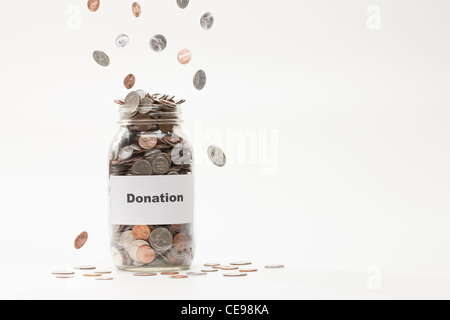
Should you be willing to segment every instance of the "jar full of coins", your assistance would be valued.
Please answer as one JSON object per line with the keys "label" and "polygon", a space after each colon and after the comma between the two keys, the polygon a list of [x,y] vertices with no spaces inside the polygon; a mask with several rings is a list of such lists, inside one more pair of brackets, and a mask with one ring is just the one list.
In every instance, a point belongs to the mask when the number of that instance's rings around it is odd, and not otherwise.
{"label": "jar full of coins", "polygon": [[120,130],[112,142],[109,158],[109,215],[111,250],[114,264],[119,270],[136,271],[169,271],[189,269],[194,257],[194,184],[192,148],[181,128],[182,124],[180,106],[185,100],[177,100],[172,96],[157,94],[152,95],[140,90],[129,93],[125,100],[115,100],[120,106]]}

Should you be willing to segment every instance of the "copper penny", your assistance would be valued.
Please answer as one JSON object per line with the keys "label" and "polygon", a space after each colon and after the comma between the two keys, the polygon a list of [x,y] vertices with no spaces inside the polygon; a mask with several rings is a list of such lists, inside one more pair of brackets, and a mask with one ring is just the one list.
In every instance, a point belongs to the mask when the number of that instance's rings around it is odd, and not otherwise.
{"label": "copper penny", "polygon": [[136,82],[136,77],[132,74],[130,74],[126,76],[124,80],[124,85],[126,89],[130,89],[133,88]]}
{"label": "copper penny", "polygon": [[179,275],[179,272],[162,272],[161,275]]}
{"label": "copper penny", "polygon": [[149,227],[146,225],[135,225],[132,230],[132,234],[136,240],[146,240],[148,241],[151,232],[150,231]]}
{"label": "copper penny", "polygon": [[98,11],[100,4],[100,0],[88,0],[88,4],[87,2],[88,9],[92,12],[94,12]]}
{"label": "copper penny", "polygon": [[188,236],[186,234],[182,233],[179,233],[175,235],[173,242],[173,247],[178,253],[187,252],[189,248],[190,240]]}
{"label": "copper penny", "polygon": [[101,274],[95,273],[86,273],[84,274],[83,275],[83,276],[88,277],[101,277]]}
{"label": "copper penny", "polygon": [[178,60],[180,63],[184,65],[188,64],[191,60],[192,59],[192,55],[191,51],[187,49],[184,49],[178,53]]}
{"label": "copper penny", "polygon": [[138,18],[139,16],[140,18],[141,12],[141,7],[139,3],[138,2],[134,2],[132,5],[132,11],[134,16]]}
{"label": "copper penny", "polygon": [[242,272],[247,273],[253,272],[257,272],[259,270],[255,269],[242,269],[238,271]]}
{"label": "copper penny", "polygon": [[81,249],[85,244],[88,238],[88,233],[86,232],[82,232],[81,234],[76,237],[74,244],[75,249]]}
{"label": "copper penny", "polygon": [[157,137],[147,136],[141,136],[139,139],[139,144],[143,149],[148,150],[152,149],[156,146],[158,142],[158,138]]}
{"label": "copper penny", "polygon": [[58,275],[54,278],[61,279],[70,279],[74,278],[73,276],[59,275]]}
{"label": "copper penny", "polygon": [[155,258],[155,251],[149,246],[142,246],[138,248],[137,255],[138,260],[142,263],[147,264],[152,263]]}
{"label": "copper penny", "polygon": [[172,279],[185,279],[189,277],[186,275],[173,275],[169,277]]}
{"label": "copper penny", "polygon": [[110,274],[113,272],[111,271],[105,270],[101,270],[99,271],[95,271],[94,273],[103,275],[104,274]]}

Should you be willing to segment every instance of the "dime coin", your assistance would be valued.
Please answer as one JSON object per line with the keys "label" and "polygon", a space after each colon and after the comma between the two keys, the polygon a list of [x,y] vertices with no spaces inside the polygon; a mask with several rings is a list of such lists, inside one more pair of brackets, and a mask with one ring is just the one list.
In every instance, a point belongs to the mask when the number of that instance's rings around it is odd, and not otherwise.
{"label": "dime coin", "polygon": [[165,157],[163,156],[158,156],[154,161],[153,159],[152,165],[154,172],[158,175],[162,175],[166,174],[169,170],[171,165],[170,161]]}
{"label": "dime coin", "polygon": [[242,269],[238,271],[242,272],[247,273],[253,272],[257,272],[259,270],[255,269]]}
{"label": "dime coin", "polygon": [[139,273],[134,273],[133,276],[140,277],[150,277],[155,276],[158,274],[153,272],[148,273],[143,272]]}
{"label": "dime coin", "polygon": [[213,164],[219,167],[224,167],[226,163],[226,157],[224,153],[221,149],[220,147],[213,145],[209,147],[207,152],[209,158]]}
{"label": "dime coin", "polygon": [[274,264],[270,265],[266,265],[265,268],[270,269],[275,269],[284,268],[285,266],[281,264]]}
{"label": "dime coin", "polygon": [[121,244],[123,248],[128,249],[136,239],[134,237],[132,231],[127,231],[123,233],[120,238],[120,244]]}
{"label": "dime coin", "polygon": [[196,72],[196,73],[193,80],[194,86],[197,90],[203,90],[206,85],[207,78],[206,77],[206,73],[202,70],[200,70]]}
{"label": "dime coin", "polygon": [[130,92],[125,99],[124,104],[129,107],[136,108],[139,106],[140,102],[140,95],[136,92]]}
{"label": "dime coin", "polygon": [[136,77],[132,74],[130,74],[126,76],[124,80],[124,85],[126,89],[130,89],[134,87],[136,81]]}
{"label": "dime coin", "polygon": [[125,48],[129,43],[129,37],[125,34],[120,34],[116,39],[116,46],[119,48]]}
{"label": "dime coin", "polygon": [[88,9],[92,12],[94,12],[98,11],[100,4],[100,0],[88,0],[88,4],[87,2]]}
{"label": "dime coin", "polygon": [[139,144],[143,149],[148,150],[152,149],[156,146],[158,142],[158,138],[151,136],[141,136],[139,139]]}
{"label": "dime coin", "polygon": [[110,59],[107,54],[102,51],[96,50],[98,51],[94,51],[93,56],[94,60],[101,66],[106,67],[110,65]]}
{"label": "dime coin", "polygon": [[222,275],[225,277],[240,277],[247,276],[247,274],[245,273],[229,273]]}
{"label": "dime coin", "polygon": [[173,275],[168,278],[173,279],[185,279],[189,277],[186,275]]}
{"label": "dime coin", "polygon": [[85,244],[88,239],[88,233],[86,232],[82,232],[81,234],[76,237],[74,244],[75,249],[81,249]]}
{"label": "dime coin", "polygon": [[132,232],[133,235],[136,240],[148,240],[150,235],[150,228],[146,225],[137,225],[133,227]]}
{"label": "dime coin", "polygon": [[204,266],[209,267],[219,266],[222,264],[218,263],[205,263]]}
{"label": "dime coin", "polygon": [[132,11],[134,16],[138,18],[139,16],[140,18],[141,12],[141,7],[139,3],[138,2],[134,2],[132,5]]}
{"label": "dime coin", "polygon": [[201,17],[201,18],[200,22],[201,26],[204,30],[208,30],[211,29],[214,23],[214,17],[212,13],[208,12]]}
{"label": "dime coin", "polygon": [[94,280],[107,281],[114,280],[114,278],[110,277],[99,277]]}
{"label": "dime coin", "polygon": [[207,273],[212,272],[217,272],[220,270],[216,269],[204,269],[200,271],[203,272],[209,272]]}
{"label": "dime coin", "polygon": [[187,275],[190,276],[202,276],[207,275],[207,272],[188,272]]}
{"label": "dime coin", "polygon": [[133,155],[133,151],[135,151],[130,147],[128,146],[123,148],[119,151],[118,156],[120,160],[124,160],[128,159]]}
{"label": "dime coin", "polygon": [[235,262],[231,262],[230,265],[235,265],[239,266],[250,265],[252,264],[252,262],[246,261],[237,261]]}
{"label": "dime coin", "polygon": [[172,234],[171,233],[168,229],[160,227],[160,228],[155,229],[151,232],[150,239],[150,243],[153,248],[158,251],[167,251],[171,249],[173,242]]}
{"label": "dime coin", "polygon": [[184,9],[189,5],[189,0],[177,0],[177,4],[179,8]]}
{"label": "dime coin", "polygon": [[192,54],[190,50],[186,49],[181,50],[178,55],[178,60],[181,64],[185,65],[189,63],[190,62],[192,58]]}
{"label": "dime coin", "polygon": [[154,261],[155,257],[155,251],[148,246],[140,246],[137,252],[137,257],[139,261],[145,264],[148,264]]}
{"label": "dime coin", "polygon": [[167,45],[167,41],[165,37],[163,35],[159,34],[158,34],[151,38],[150,42],[150,46],[152,50],[156,52],[160,52],[164,50],[165,49]]}
{"label": "dime coin", "polygon": [[153,172],[152,165],[150,162],[144,159],[143,159],[134,163],[134,164],[132,167],[132,171],[133,175],[140,176],[147,176],[152,175]]}

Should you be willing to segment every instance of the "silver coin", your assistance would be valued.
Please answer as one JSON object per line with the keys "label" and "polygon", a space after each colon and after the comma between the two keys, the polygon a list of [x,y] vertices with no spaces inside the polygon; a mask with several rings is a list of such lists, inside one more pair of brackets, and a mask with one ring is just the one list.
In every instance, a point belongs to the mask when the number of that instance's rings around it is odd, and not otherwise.
{"label": "silver coin", "polygon": [[281,264],[274,264],[270,265],[266,265],[265,268],[270,269],[275,269],[284,268],[285,266]]}
{"label": "silver coin", "polygon": [[220,270],[218,269],[205,269],[201,270],[201,272],[217,272]]}
{"label": "silver coin", "polygon": [[106,281],[114,280],[114,278],[110,277],[98,277],[96,278],[95,279],[95,280]]}
{"label": "silver coin", "polygon": [[177,0],[177,4],[179,8],[184,9],[189,5],[189,0]]}
{"label": "silver coin", "polygon": [[163,175],[167,173],[169,171],[171,164],[169,160],[163,155],[156,157],[152,162],[152,166],[155,174],[159,175]]}
{"label": "silver coin", "polygon": [[94,60],[101,66],[106,67],[110,65],[110,59],[107,54],[102,51],[97,51],[99,50],[95,51],[94,50],[93,56]]}
{"label": "silver coin", "polygon": [[138,161],[133,165],[132,170],[133,175],[143,176],[147,176],[152,174],[153,173],[152,164],[148,161],[144,159]]}
{"label": "silver coin", "polygon": [[116,46],[119,48],[125,48],[129,43],[129,37],[125,34],[120,34],[116,39]]}
{"label": "silver coin", "polygon": [[249,261],[234,261],[236,262],[231,262],[230,265],[239,266],[251,265],[253,263]]}
{"label": "silver coin", "polygon": [[133,154],[134,150],[129,146],[123,148],[119,151],[118,156],[120,160],[126,160],[130,158]]}
{"label": "silver coin", "polygon": [[207,275],[207,272],[187,272],[186,274],[190,276],[202,276]]}
{"label": "silver coin", "polygon": [[128,249],[136,239],[135,238],[131,231],[127,231],[123,233],[120,238],[120,244],[121,244],[123,248]]}
{"label": "silver coin", "polygon": [[226,163],[226,157],[224,153],[221,149],[220,147],[213,145],[209,147],[207,153],[209,158],[213,164],[219,167],[224,167]]}
{"label": "silver coin", "polygon": [[160,228],[155,229],[151,232],[150,237],[150,243],[153,248],[158,251],[167,251],[171,249],[173,242],[173,238],[172,234],[168,229],[160,227]]}
{"label": "silver coin", "polygon": [[208,30],[211,29],[214,23],[214,17],[212,13],[208,12],[201,17],[201,18],[200,22],[201,26],[204,30]]}
{"label": "silver coin", "polygon": [[133,108],[137,108],[139,105],[141,101],[141,99],[139,93],[135,92],[130,92],[125,99],[125,101],[124,102],[127,107]]}
{"label": "silver coin", "polygon": [[245,273],[227,273],[222,275],[225,277],[243,277],[248,275]]}
{"label": "silver coin", "polygon": [[83,265],[81,266],[75,266],[74,269],[81,270],[93,270],[97,268],[95,266]]}
{"label": "silver coin", "polygon": [[195,73],[193,81],[194,85],[194,87],[198,90],[203,90],[206,85],[207,79],[205,71],[201,70],[200,70]]}
{"label": "silver coin", "polygon": [[156,52],[160,52],[164,50],[166,48],[167,44],[167,40],[163,35],[159,34],[151,38],[150,42],[150,46],[152,50]]}

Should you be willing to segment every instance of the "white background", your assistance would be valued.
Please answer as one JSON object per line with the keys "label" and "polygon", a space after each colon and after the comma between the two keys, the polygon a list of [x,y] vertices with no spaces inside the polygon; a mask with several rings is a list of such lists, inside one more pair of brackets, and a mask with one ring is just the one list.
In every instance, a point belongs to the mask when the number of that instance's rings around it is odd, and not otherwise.
{"label": "white background", "polygon": [[[187,10],[178,9],[175,0],[140,0],[143,14],[138,20],[131,14],[131,1],[103,1],[98,13],[90,13],[82,0],[24,0],[19,7],[13,0],[0,2],[1,47],[0,58],[1,117],[0,228],[0,298],[187,299],[449,298],[449,159],[449,145],[450,3],[445,0],[371,0],[245,1],[192,0]],[[50,272],[88,263],[101,268],[111,268],[107,230],[107,152],[117,127],[118,112],[112,100],[126,96],[122,81],[129,72],[137,75],[136,89],[174,94],[188,100],[184,108],[185,129],[196,148],[196,229],[198,250],[194,270],[206,262],[253,261],[260,271],[243,279],[225,279],[220,274],[178,282],[163,278],[137,279],[126,273],[115,272],[114,282],[100,282],[80,276],[68,281],[54,279]],[[223,146],[230,163],[223,169],[214,167],[206,158],[206,149],[212,142]],[[150,50],[148,40],[159,32],[168,38],[168,49],[158,54]],[[194,90],[191,79],[198,68],[206,71],[209,81],[203,92]],[[107,52],[112,62],[109,68],[100,67],[91,59],[94,49]],[[217,22],[209,32],[198,25],[202,13],[213,12]],[[185,67],[176,62],[177,52],[188,47],[193,53],[193,61]],[[73,250],[74,238],[85,229],[91,236],[82,251]],[[120,51],[113,42],[120,32],[130,35],[130,46]],[[285,270],[264,270],[264,264],[284,263]],[[374,13],[379,9],[381,20],[373,24]],[[257,133],[257,150],[250,140]],[[245,145],[237,148],[236,136]]]}

